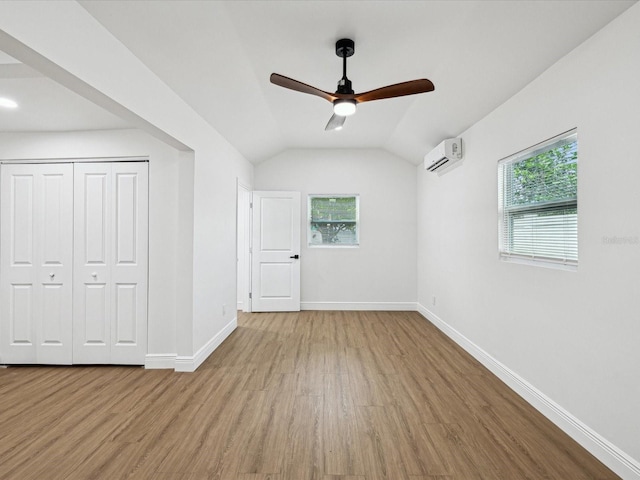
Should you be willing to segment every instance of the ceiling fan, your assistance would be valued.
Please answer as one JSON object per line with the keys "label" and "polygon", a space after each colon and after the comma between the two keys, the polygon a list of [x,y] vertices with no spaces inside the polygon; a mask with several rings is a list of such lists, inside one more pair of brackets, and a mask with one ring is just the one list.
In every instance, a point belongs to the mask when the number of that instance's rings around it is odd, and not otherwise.
{"label": "ceiling fan", "polygon": [[336,42],[336,55],[343,59],[343,75],[339,82],[335,93],[327,92],[290,78],[274,73],[270,77],[271,83],[288,89],[318,96],[332,103],[334,112],[324,130],[340,130],[344,124],[346,117],[355,113],[357,104],[369,101],[391,98],[428,92],[433,91],[435,87],[431,81],[426,79],[413,80],[383,87],[363,93],[354,93],[351,82],[347,77],[347,58],[353,55],[355,51],[354,41],[350,39],[341,39]]}

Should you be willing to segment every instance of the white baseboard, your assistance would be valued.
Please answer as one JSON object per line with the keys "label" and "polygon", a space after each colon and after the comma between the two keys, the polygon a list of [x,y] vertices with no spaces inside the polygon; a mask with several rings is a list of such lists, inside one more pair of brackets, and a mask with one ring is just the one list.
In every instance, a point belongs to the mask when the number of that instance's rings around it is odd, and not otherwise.
{"label": "white baseboard", "polygon": [[355,311],[359,310],[366,311],[417,311],[417,304],[414,302],[301,302],[301,310],[334,310]]}
{"label": "white baseboard", "polygon": [[624,452],[582,422],[520,376],[494,358],[481,348],[421,304],[417,304],[417,309],[424,317],[475,358],[504,382],[508,386],[597,458],[625,480],[640,480],[640,462]]}
{"label": "white baseboard", "polygon": [[212,338],[192,356],[176,356],[175,363],[175,370],[179,372],[194,372],[208,357],[237,327],[237,317],[234,317],[219,333]]}
{"label": "white baseboard", "polygon": [[144,365],[145,369],[174,369],[177,355],[175,353],[171,354],[147,354],[145,357],[145,363]]}

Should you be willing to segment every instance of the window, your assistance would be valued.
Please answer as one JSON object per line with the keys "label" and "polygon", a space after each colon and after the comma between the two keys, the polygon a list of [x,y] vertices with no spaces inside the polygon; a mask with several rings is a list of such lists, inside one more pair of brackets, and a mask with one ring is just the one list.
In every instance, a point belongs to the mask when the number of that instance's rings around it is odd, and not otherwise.
{"label": "window", "polygon": [[499,237],[499,250],[501,258],[508,260],[530,260],[536,262],[577,267],[578,257],[577,178],[578,157],[577,132],[573,130],[500,161],[498,167],[500,228]]}
{"label": "window", "polygon": [[308,246],[337,247],[349,247],[358,246],[359,242],[359,195],[309,195],[308,208]]}

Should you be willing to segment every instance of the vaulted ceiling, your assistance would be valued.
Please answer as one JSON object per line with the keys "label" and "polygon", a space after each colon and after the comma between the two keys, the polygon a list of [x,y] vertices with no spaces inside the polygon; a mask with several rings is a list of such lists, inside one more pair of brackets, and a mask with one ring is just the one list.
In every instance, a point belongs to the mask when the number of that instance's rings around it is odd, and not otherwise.
{"label": "vaulted ceiling", "polygon": [[[80,1],[84,8],[139,58],[254,164],[290,148],[382,148],[417,164],[430,149],[445,138],[456,136],[493,110],[635,2],[627,0],[488,1],[484,0],[444,1],[138,1],[91,1]],[[69,92],[24,67],[19,67],[0,57],[0,97],[6,89],[31,90],[41,110],[70,115],[68,125],[51,113],[52,126],[47,127],[48,114],[9,121],[0,113],[0,131],[79,129],[78,122],[86,128],[122,128],[122,121],[83,103]],[[348,72],[356,93],[412,79],[429,78],[435,85],[435,92],[362,104],[340,132],[323,130],[331,114],[331,105],[322,99],[277,87],[268,82],[272,71],[333,92],[342,73],[342,62],[335,54],[335,40],[345,37],[356,40],[355,55],[349,59]],[[23,68],[22,78],[6,73],[11,69]]]}

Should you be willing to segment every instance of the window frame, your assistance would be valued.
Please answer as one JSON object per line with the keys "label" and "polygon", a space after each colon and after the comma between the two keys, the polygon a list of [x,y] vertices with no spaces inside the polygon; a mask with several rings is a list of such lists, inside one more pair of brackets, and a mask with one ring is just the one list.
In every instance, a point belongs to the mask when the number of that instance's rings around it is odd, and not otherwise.
{"label": "window frame", "polygon": [[[359,194],[307,194],[307,218],[306,222],[307,238],[307,248],[359,248],[360,244],[360,201]],[[342,243],[312,243],[311,241],[313,233],[311,228],[312,220],[312,200],[315,198],[354,198],[356,211],[355,220],[355,243],[344,244]]]}
{"label": "window frame", "polygon": [[[576,186],[575,197],[557,200],[513,206],[507,209],[505,205],[505,193],[508,181],[506,171],[507,167],[570,143],[576,142],[576,172],[579,160],[577,128],[574,128],[502,159],[498,161],[497,169],[498,185],[498,256],[501,261],[520,263],[573,271],[577,270],[579,257],[578,244],[578,178],[576,173]],[[568,258],[568,255],[560,256],[533,254],[527,254],[513,251],[513,231],[508,224],[507,218],[512,219],[508,212],[517,213],[529,212],[538,215],[542,213],[553,213],[554,209],[562,216],[575,215],[575,258]],[[566,213],[562,210],[575,209],[575,214]],[[505,245],[507,238],[509,244]]]}

